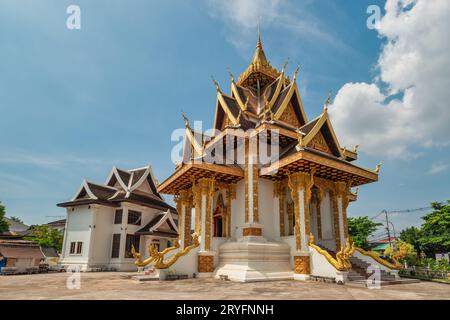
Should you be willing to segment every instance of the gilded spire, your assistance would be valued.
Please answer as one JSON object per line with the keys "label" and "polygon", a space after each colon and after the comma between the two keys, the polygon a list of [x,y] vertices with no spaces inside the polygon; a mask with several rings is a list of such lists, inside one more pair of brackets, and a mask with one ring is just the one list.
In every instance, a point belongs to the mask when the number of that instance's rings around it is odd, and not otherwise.
{"label": "gilded spire", "polygon": [[253,57],[252,62],[254,65],[264,65],[268,64],[268,62],[263,49],[261,39],[259,28],[259,25],[258,27],[258,38],[256,46],[256,49]]}
{"label": "gilded spire", "polygon": [[[280,75],[280,72],[272,66],[270,64],[266,57],[265,53],[263,49],[260,32],[258,26],[258,37],[254,54],[252,60],[250,64],[244,72],[240,75],[236,84],[246,86],[246,80],[251,78],[250,82],[252,87],[256,90],[255,82],[256,83],[254,76],[252,79],[252,75],[262,73],[270,78],[275,79]],[[257,75],[255,76],[261,80],[261,76]]]}

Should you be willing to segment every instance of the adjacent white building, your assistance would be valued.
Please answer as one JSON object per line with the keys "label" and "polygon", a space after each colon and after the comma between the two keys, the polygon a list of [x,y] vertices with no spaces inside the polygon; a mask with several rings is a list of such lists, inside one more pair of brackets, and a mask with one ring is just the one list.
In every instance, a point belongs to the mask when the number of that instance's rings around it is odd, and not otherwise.
{"label": "adjacent white building", "polygon": [[144,259],[149,255],[146,249],[151,244],[157,244],[160,249],[164,249],[174,241],[178,235],[176,209],[166,203],[156,189],[155,181],[150,165],[145,167],[131,170],[122,170],[114,167],[104,185],[83,181],[78,191],[70,201],[57,204],[67,209],[66,224],[62,251],[61,264],[65,266],[78,265],[82,270],[87,271],[99,269],[106,270],[132,271],[136,269],[131,253],[132,246],[141,251]]}

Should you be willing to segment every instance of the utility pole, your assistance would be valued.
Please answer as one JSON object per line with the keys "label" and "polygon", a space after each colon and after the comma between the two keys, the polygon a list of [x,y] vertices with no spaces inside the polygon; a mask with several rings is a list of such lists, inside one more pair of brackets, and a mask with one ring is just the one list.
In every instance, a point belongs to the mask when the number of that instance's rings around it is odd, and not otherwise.
{"label": "utility pole", "polygon": [[391,241],[390,232],[389,226],[388,213],[384,208],[382,212],[385,213],[386,225],[387,232],[388,234],[389,244],[392,250],[392,245]]}
{"label": "utility pole", "polygon": [[396,233],[394,225],[391,220],[390,222],[389,220],[389,224],[392,226],[394,239],[393,244],[393,252],[396,252],[397,248],[396,237]]}

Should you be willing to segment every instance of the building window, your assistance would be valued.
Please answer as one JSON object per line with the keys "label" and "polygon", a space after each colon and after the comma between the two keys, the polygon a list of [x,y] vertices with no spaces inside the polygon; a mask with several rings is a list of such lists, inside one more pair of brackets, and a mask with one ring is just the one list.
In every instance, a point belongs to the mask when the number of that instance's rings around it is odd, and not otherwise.
{"label": "building window", "polygon": [[81,242],[71,242],[70,245],[70,249],[69,254],[73,254],[71,255],[78,254],[76,255],[82,254],[82,247],[83,243]]}
{"label": "building window", "polygon": [[112,251],[111,258],[119,258],[120,243],[121,235],[119,234],[113,234],[112,247]]}
{"label": "building window", "polygon": [[115,224],[121,224],[122,222],[123,210],[121,209],[119,209],[115,211],[114,225]]}
{"label": "building window", "polygon": [[133,235],[127,234],[126,237],[126,243],[125,258],[133,258],[132,253],[131,255],[132,246],[134,246],[135,250],[138,251],[139,251],[139,247],[140,237],[139,235]]}
{"label": "building window", "polygon": [[71,242],[70,245],[70,254],[75,254],[76,242]]}
{"label": "building window", "polygon": [[77,242],[76,254],[81,254],[82,252],[82,247],[83,243],[81,242]]}
{"label": "building window", "polygon": [[129,210],[128,213],[128,224],[135,225],[141,225],[141,212],[136,211],[132,210]]}

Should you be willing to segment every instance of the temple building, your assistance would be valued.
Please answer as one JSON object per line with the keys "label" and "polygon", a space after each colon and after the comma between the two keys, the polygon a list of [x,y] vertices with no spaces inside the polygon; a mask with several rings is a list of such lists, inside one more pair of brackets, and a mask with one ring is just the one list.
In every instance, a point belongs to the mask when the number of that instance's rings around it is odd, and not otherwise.
{"label": "temple building", "polygon": [[[152,264],[161,270],[172,268],[179,273],[196,274],[200,277],[213,277],[245,282],[284,279],[308,280],[311,276],[332,278],[342,283],[353,277],[361,277],[368,265],[377,265],[386,276],[396,277],[398,265],[384,260],[351,244],[347,227],[347,206],[358,197],[351,188],[378,181],[379,164],[374,170],[364,169],[354,164],[358,156],[356,147],[348,149],[340,145],[327,112],[328,98],[322,113],[310,120],[305,113],[297,83],[298,67],[291,80],[285,73],[285,66],[279,71],[268,62],[259,35],[256,50],[249,66],[236,80],[230,72],[231,90],[226,94],[214,80],[217,92],[214,123],[215,134],[206,135],[193,129],[184,115],[186,131],[181,159],[172,175],[157,186],[158,193],[174,195],[177,204],[179,240],[174,246],[161,252],[152,247],[134,252],[137,266]],[[142,261],[141,256],[148,252],[150,257]]]}
{"label": "temple building", "polygon": [[134,259],[131,253],[132,247],[138,248],[146,248],[153,244],[158,250],[170,247],[178,235],[176,210],[166,202],[157,191],[154,177],[150,166],[129,170],[124,170],[114,167],[103,185],[84,180],[79,189],[70,201],[59,203],[58,206],[66,208],[67,214],[61,258],[60,262],[64,267],[77,266],[83,271],[106,270],[135,271]]}

